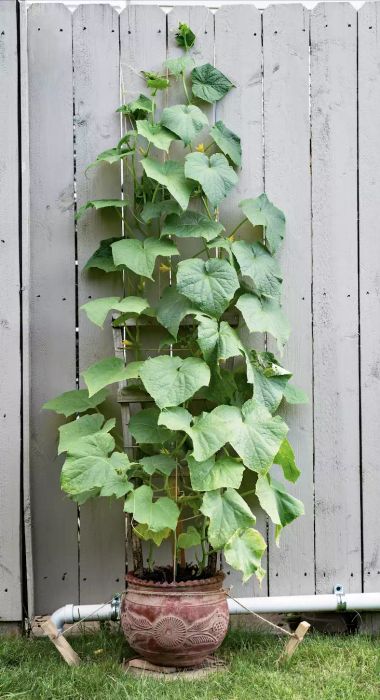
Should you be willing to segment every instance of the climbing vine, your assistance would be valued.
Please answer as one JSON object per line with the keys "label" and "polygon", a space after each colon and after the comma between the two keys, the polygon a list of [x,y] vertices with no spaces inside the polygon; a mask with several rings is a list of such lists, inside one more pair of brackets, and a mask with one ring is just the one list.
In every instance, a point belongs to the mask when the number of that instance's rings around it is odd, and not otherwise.
{"label": "climbing vine", "polygon": [[[269,350],[254,349],[247,339],[249,331],[275,337],[280,356],[290,332],[281,304],[282,277],[276,257],[285,236],[285,216],[264,194],[240,202],[241,222],[231,231],[219,217],[219,206],[237,184],[242,155],[240,138],[220,120],[211,126],[203,107],[221,101],[235,85],[212,64],[196,66],[190,52],[196,37],[189,27],[180,23],[175,42],[184,49],[181,57],[167,60],[161,73],[141,72],[148,92],[119,108],[126,126],[124,135],[116,146],[100,154],[89,168],[105,162],[111,167],[122,167],[125,197],[119,200],[92,200],[78,210],[78,218],[91,209],[114,208],[122,218],[124,236],[104,239],[85,266],[122,275],[126,296],[91,299],[81,309],[100,328],[113,311],[113,324],[122,329],[128,362],[116,356],[102,359],[82,373],[86,388],[65,393],[43,406],[71,419],[59,429],[59,452],[66,455],[61,477],[62,490],[80,504],[93,497],[123,498],[135,536],[150,543],[147,568],[154,568],[154,547],[171,538],[174,561],[184,563],[186,551],[192,548],[200,576],[210,568],[211,555],[222,551],[228,564],[242,572],[245,581],[254,573],[260,581],[264,575],[261,561],[266,545],[248,501],[253,493],[275,527],[275,536],[304,511],[302,506],[271,473],[273,463],[282,468],[284,479],[294,483],[299,475],[284,419],[276,414],[282,402],[304,403],[307,397],[290,382],[292,375]],[[101,409],[110,385],[123,381],[129,391],[137,388],[151,399],[130,420],[129,429],[137,445],[133,459],[115,445],[115,418],[106,420]],[[179,82],[183,87],[183,102],[158,110],[157,96]],[[163,330],[152,357],[144,358],[141,330],[151,326]],[[163,293],[153,302],[146,297],[147,281],[154,281],[165,278]],[[178,251],[185,238],[199,243],[199,249],[187,257]]]}

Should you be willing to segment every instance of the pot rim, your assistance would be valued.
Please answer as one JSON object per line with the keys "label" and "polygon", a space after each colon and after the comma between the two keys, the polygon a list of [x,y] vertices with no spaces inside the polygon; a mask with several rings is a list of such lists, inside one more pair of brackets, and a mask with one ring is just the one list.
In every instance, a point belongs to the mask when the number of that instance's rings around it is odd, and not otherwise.
{"label": "pot rim", "polygon": [[170,583],[166,582],[157,582],[144,580],[139,578],[132,573],[128,573],[125,578],[128,585],[129,584],[146,589],[152,589],[158,592],[161,591],[174,591],[178,590],[180,591],[185,590],[208,588],[211,586],[217,586],[221,588],[226,575],[222,571],[218,571],[215,576],[205,579],[194,580],[175,582]]}

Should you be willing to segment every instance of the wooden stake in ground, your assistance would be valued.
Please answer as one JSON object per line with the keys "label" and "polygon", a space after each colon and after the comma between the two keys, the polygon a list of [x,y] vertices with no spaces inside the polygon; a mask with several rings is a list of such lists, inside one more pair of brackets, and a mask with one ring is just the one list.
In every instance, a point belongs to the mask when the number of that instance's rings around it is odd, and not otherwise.
{"label": "wooden stake in ground", "polygon": [[77,653],[74,651],[69,643],[63,635],[60,635],[54,623],[53,623],[51,619],[41,625],[45,633],[50,639],[64,659],[68,665],[73,666],[80,664],[81,660]]}
{"label": "wooden stake in ground", "polygon": [[289,660],[296,650],[298,646],[303,640],[304,637],[307,633],[310,628],[310,624],[306,621],[302,621],[298,626],[293,634],[291,639],[287,643],[284,650],[278,660],[278,663]]}

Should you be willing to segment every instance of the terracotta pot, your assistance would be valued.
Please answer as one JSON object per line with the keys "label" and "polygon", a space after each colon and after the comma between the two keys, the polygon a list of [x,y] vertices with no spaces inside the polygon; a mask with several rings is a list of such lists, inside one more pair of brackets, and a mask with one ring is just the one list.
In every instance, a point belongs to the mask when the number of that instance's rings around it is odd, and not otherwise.
{"label": "terracotta pot", "polygon": [[129,644],[137,653],[147,660],[158,665],[183,667],[199,665],[205,658],[219,647],[227,634],[229,615],[225,592],[222,587],[224,575],[220,573],[214,577],[204,580],[174,583],[156,583],[140,580],[131,574],[127,575],[127,592],[122,599],[121,618],[122,627]]}

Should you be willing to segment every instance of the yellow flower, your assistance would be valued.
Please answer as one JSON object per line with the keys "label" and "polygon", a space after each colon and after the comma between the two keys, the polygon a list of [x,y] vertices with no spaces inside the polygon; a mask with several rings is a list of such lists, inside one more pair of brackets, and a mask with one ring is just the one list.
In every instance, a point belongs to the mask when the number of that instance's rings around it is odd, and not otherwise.
{"label": "yellow flower", "polygon": [[135,344],[132,341],[128,340],[123,340],[122,343],[124,346],[129,347],[133,346]]}
{"label": "yellow flower", "polygon": [[235,235],[233,234],[229,236],[228,239],[231,243],[232,242],[235,240]]}
{"label": "yellow flower", "polygon": [[199,143],[201,144],[198,144],[195,150],[198,152],[204,153],[205,152],[205,148],[203,143]]}
{"label": "yellow flower", "polygon": [[159,267],[160,272],[161,272],[165,273],[170,272],[171,268],[165,264],[163,263],[161,263]]}

